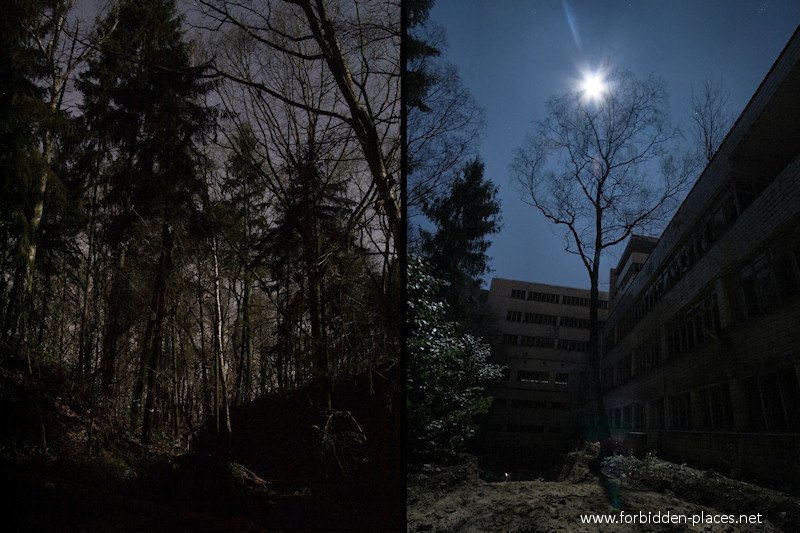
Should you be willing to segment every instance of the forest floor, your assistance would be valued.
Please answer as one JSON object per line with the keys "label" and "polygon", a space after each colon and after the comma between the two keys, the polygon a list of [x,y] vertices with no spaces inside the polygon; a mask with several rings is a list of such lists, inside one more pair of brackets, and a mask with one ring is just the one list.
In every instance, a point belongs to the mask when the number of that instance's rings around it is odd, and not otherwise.
{"label": "forest floor", "polygon": [[396,377],[378,374],[342,380],[334,390],[334,411],[322,406],[311,388],[270,395],[232,410],[233,439],[224,460],[215,454],[211,428],[196,433],[191,454],[182,445],[163,436],[147,447],[140,445],[136,436],[106,411],[95,396],[56,364],[27,365],[24,361],[6,359],[0,368],[0,496],[7,510],[0,522],[3,532],[181,532],[210,531],[279,533],[293,531],[401,531],[403,509],[398,447],[399,418],[397,412]]}
{"label": "forest floor", "polygon": [[[615,456],[605,459],[599,469],[593,466],[596,452],[590,444],[587,449],[569,455],[559,481],[511,481],[489,482],[480,479],[477,459],[467,454],[451,465],[427,464],[408,467],[407,532],[456,533],[503,532],[508,533],[563,532],[762,532],[800,532],[800,497],[728,478],[711,471],[703,471],[661,460],[651,454],[641,460],[628,456]],[[605,520],[616,520],[612,523],[588,523],[589,520]],[[747,515],[748,524],[740,523],[740,515]]]}

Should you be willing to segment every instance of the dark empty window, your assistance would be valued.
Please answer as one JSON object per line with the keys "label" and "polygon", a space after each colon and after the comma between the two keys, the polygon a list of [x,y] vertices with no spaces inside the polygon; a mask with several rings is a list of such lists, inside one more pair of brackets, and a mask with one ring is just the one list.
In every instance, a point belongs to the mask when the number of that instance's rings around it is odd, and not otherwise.
{"label": "dark empty window", "polygon": [[517,374],[517,382],[540,383],[544,384],[549,383],[549,373],[540,371],[533,371],[519,370]]}

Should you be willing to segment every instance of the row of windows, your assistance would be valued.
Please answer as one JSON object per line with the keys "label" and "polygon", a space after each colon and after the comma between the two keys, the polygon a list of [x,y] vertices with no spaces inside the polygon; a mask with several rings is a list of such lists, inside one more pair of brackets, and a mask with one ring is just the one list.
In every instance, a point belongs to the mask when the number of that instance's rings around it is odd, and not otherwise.
{"label": "row of windows", "polygon": [[506,320],[510,321],[541,324],[548,325],[556,325],[558,318],[557,316],[544,314],[524,312],[515,310],[508,310]]}
{"label": "row of windows", "polygon": [[733,178],[723,193],[712,204],[707,213],[693,229],[683,244],[675,250],[629,310],[625,312],[607,337],[605,344],[609,349],[622,339],[685,274],[706,252],[711,246],[734,222],[764,188],[764,183],[749,179]]}
{"label": "row of windows", "polygon": [[[540,371],[518,370],[517,375],[517,382],[548,384],[550,381],[550,373],[546,371]],[[554,383],[557,385],[567,385],[569,380],[569,373],[556,373]]]}
{"label": "row of windows", "polygon": [[673,358],[691,352],[695,347],[712,338],[716,338],[720,328],[719,312],[715,293],[711,293],[690,306],[671,320],[665,327],[667,358]]}
{"label": "row of windows", "polygon": [[741,265],[737,274],[737,299],[736,313],[738,319],[745,320],[766,312],[786,301],[795,300],[800,292],[800,231],[800,227],[796,227],[792,235],[786,236],[778,242],[761,250],[751,259]]}
{"label": "row of windows", "polygon": [[[589,307],[589,298],[564,295],[564,296],[554,293],[535,291],[527,291],[523,289],[511,289],[511,298],[516,299],[558,304]],[[608,309],[608,301],[600,299],[598,302],[598,309]]]}
{"label": "row of windows", "polygon": [[565,429],[564,427],[552,426],[549,427],[537,425],[507,424],[508,425],[496,424],[487,424],[485,428],[489,431],[500,432],[504,431],[522,433],[542,433],[559,434],[564,433]]}
{"label": "row of windows", "polygon": [[[661,367],[664,360],[673,358],[689,353],[709,339],[717,338],[717,334],[720,330],[719,312],[716,294],[712,292],[700,298],[675,315],[664,327],[655,333],[644,343],[610,367],[604,369],[601,373],[602,386],[606,390],[625,384],[634,377],[646,374]],[[662,352],[661,335],[663,328],[666,350]],[[666,355],[666,359],[662,358],[662,353]]]}
{"label": "row of windows", "polygon": [[643,263],[633,262],[631,266],[627,271],[623,279],[617,282],[616,286],[616,290],[619,291],[623,290],[641,270],[643,266]]}
{"label": "row of windows", "polygon": [[510,346],[518,346],[556,349],[568,351],[579,351],[584,352],[588,351],[588,341],[565,339],[557,339],[548,337],[523,335],[504,333],[502,339],[502,344]]}
{"label": "row of windows", "polygon": [[493,399],[493,406],[503,406],[525,408],[549,409],[558,410],[568,410],[569,406],[568,402],[545,401],[541,400],[511,399]]}
{"label": "row of windows", "polygon": [[[652,400],[646,404],[637,403],[608,410],[609,425],[614,428],[631,429],[723,430],[732,429],[737,425],[733,415],[731,383],[722,383],[696,389],[692,391]],[[800,387],[794,367],[790,367],[778,372],[767,373],[738,381],[740,390],[747,407],[747,419],[737,421],[740,428],[756,431],[800,431],[800,413],[795,407],[800,401]]]}
{"label": "row of windows", "polygon": [[[516,310],[508,310],[506,321],[531,323],[556,326],[557,325],[580,329],[589,329],[589,319],[585,318],[559,316],[546,314],[525,312]],[[599,328],[603,328],[604,321],[598,321]]]}
{"label": "row of windows", "polygon": [[[727,277],[726,290],[733,295],[733,309],[737,320],[746,320],[769,311],[786,302],[796,301],[800,292],[800,226],[795,226],[792,230],[781,235],[776,242],[769,243]],[[674,316],[664,327],[664,357],[661,356],[661,329],[648,342],[633,351],[631,362],[624,358],[613,368],[604,370],[601,377],[605,390],[626,383],[631,377],[652,371],[660,367],[663,361],[690,353],[709,339],[716,339],[721,329],[719,308],[716,294],[712,292],[696,301]]]}

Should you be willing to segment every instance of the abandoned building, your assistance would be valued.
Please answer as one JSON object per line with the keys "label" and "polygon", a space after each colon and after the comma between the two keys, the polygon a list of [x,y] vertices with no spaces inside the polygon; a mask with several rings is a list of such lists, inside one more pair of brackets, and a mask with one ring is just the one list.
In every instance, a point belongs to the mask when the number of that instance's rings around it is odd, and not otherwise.
{"label": "abandoned building", "polygon": [[800,33],[798,29],[657,242],[639,238],[632,239],[618,268],[611,271],[611,309],[602,336],[601,378],[605,405],[614,439],[637,438],[665,459],[798,486],[800,470],[800,212]]}
{"label": "abandoned building", "polygon": [[[589,290],[494,278],[491,282],[486,301],[496,319],[497,333],[493,351],[496,363],[506,367],[503,378],[486,389],[493,398],[493,404],[477,438],[488,469],[522,469],[537,468],[544,460],[557,464],[561,455],[579,439],[578,408],[587,399],[582,396],[586,390],[586,353],[589,336]],[[607,313],[608,294],[600,292],[599,320],[604,321]]]}
{"label": "abandoned building", "polygon": [[[800,487],[800,203],[800,31],[799,27],[659,239],[633,236],[609,277],[610,294],[601,293],[601,376],[604,404],[614,439],[633,440],[668,460]],[[588,338],[588,290],[493,278],[487,297],[499,329],[494,347],[496,362],[508,367],[503,379],[487,388],[495,400],[478,436],[479,451],[506,468],[523,468],[560,455],[580,436],[578,427],[593,428],[595,407],[586,373],[586,346]]]}

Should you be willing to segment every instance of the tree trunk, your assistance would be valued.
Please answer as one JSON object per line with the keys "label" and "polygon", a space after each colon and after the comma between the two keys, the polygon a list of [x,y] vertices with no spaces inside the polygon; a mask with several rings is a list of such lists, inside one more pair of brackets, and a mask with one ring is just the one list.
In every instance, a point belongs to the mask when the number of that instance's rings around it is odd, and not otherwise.
{"label": "tree trunk", "polygon": [[251,284],[249,272],[245,272],[243,282],[243,292],[241,304],[241,335],[239,353],[239,361],[237,378],[235,388],[235,392],[234,405],[240,405],[249,401],[250,397],[252,353],[252,342],[250,330],[250,298]]}
{"label": "tree trunk", "polygon": [[[79,362],[78,366],[83,370],[85,375],[88,375],[90,354],[93,335],[88,331],[89,304],[91,276],[93,265],[95,241],[95,226],[94,221],[98,187],[96,183],[93,188],[91,210],[88,222],[89,236],[88,234],[89,245],[87,253],[86,266],[86,270],[83,281],[83,298],[80,322],[79,338],[78,343],[79,356],[78,358]],[[105,390],[105,382],[103,382],[103,390]]]}
{"label": "tree trunk", "polygon": [[[328,409],[332,409],[331,389],[332,385],[327,343],[327,333],[325,325],[322,295],[323,274],[319,264],[320,257],[319,242],[311,228],[306,228],[303,232],[306,278],[308,285],[308,307],[311,330],[313,357],[316,377],[321,388],[322,400],[327,404]],[[317,225],[312,214],[307,224]]]}
{"label": "tree trunk", "polygon": [[127,243],[123,243],[116,246],[114,253],[115,258],[112,275],[111,288],[108,299],[106,325],[103,343],[101,368],[101,386],[107,397],[113,398],[115,391],[115,381],[116,363],[118,355],[118,342],[121,335],[121,313],[125,279],[124,273]]}
{"label": "tree trunk", "polygon": [[610,443],[611,436],[604,402],[600,370],[602,357],[600,344],[598,312],[599,304],[599,279],[600,257],[602,249],[601,232],[602,217],[598,214],[597,218],[595,247],[590,275],[590,336],[588,349],[589,353],[589,372],[595,405],[597,437],[601,444],[600,455],[604,457],[611,454]]}
{"label": "tree trunk", "polygon": [[180,433],[179,420],[179,404],[180,400],[179,393],[179,371],[176,344],[176,339],[177,335],[176,328],[176,320],[177,312],[174,302],[170,311],[170,345],[171,355],[172,377],[171,412],[171,431],[173,439],[177,439]]}
{"label": "tree trunk", "polygon": [[52,132],[46,131],[43,137],[43,158],[45,166],[38,178],[38,182],[33,190],[32,209],[27,215],[28,223],[20,240],[18,254],[18,263],[14,278],[14,284],[8,306],[4,328],[4,343],[11,346],[19,346],[24,341],[31,309],[33,282],[38,242],[39,229],[43,215],[46,192],[55,147]]}
{"label": "tree trunk", "polygon": [[211,243],[214,272],[215,304],[215,327],[214,334],[215,342],[214,346],[215,358],[215,382],[214,393],[215,421],[217,436],[221,439],[220,443],[222,447],[220,451],[225,455],[229,452],[231,433],[230,413],[225,380],[222,338],[223,331],[221,301],[221,293],[217,244],[216,239],[212,237]]}
{"label": "tree trunk", "polygon": [[[157,410],[157,397],[159,393],[160,383],[158,378],[162,364],[161,359],[163,348],[163,328],[166,312],[166,300],[169,274],[172,266],[172,251],[174,240],[173,228],[165,222],[162,232],[161,254],[159,259],[150,310],[150,317],[144,339],[140,369],[143,367],[146,388],[144,396],[144,403],[141,439],[142,444],[149,444],[152,430],[158,421]],[[135,400],[142,401],[141,396]]]}

